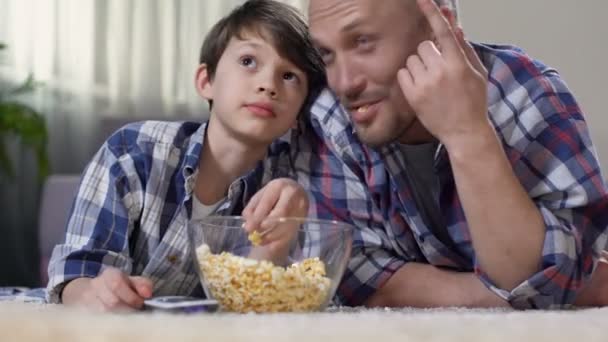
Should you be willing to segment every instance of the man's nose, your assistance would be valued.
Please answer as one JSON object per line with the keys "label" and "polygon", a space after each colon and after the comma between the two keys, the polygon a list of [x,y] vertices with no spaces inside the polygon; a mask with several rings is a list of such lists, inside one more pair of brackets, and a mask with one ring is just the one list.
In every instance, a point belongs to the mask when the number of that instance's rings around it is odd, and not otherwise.
{"label": "man's nose", "polygon": [[328,80],[330,87],[340,98],[351,99],[356,99],[365,88],[365,81],[363,75],[359,72],[357,70],[352,63],[345,59],[336,62],[335,64],[331,69],[333,70],[328,70]]}

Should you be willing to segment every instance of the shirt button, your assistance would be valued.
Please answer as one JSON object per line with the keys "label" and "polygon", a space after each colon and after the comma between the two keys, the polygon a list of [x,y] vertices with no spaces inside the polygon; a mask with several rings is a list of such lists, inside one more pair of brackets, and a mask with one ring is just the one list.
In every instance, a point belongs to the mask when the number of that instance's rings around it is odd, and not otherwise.
{"label": "shirt button", "polygon": [[179,260],[179,257],[176,255],[170,255],[167,257],[167,261],[172,264],[176,264]]}

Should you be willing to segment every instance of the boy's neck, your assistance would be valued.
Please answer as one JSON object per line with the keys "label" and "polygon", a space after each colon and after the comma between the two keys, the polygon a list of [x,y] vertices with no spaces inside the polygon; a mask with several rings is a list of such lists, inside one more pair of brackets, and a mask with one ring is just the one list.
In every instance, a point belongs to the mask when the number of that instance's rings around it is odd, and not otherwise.
{"label": "boy's neck", "polygon": [[211,205],[219,201],[226,196],[229,186],[237,179],[253,169],[258,162],[263,159],[267,151],[268,145],[252,145],[250,142],[240,141],[235,137],[225,130],[221,123],[216,120],[212,116],[209,122],[203,143],[203,147],[199,161],[199,169],[194,192],[200,202],[206,205]]}

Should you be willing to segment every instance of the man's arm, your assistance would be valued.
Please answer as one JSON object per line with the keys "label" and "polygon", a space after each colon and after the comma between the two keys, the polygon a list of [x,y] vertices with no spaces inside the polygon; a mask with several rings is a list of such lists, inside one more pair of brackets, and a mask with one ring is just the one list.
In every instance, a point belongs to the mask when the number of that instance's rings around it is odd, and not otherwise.
{"label": "man's arm", "polygon": [[[490,110],[508,146],[508,158],[488,117],[488,78],[487,71],[471,45],[464,40],[461,30],[450,26],[432,0],[418,0],[421,9],[427,17],[438,45],[430,41],[421,42],[417,55],[410,56],[407,68],[399,71],[399,79],[403,92],[424,126],[444,144],[449,154],[458,192],[471,234],[476,258],[476,268],[485,282],[507,291],[512,305],[541,307],[570,304],[582,283],[590,274],[606,241],[607,201],[606,191],[583,118],[575,101],[554,71],[544,69],[523,55],[495,56],[499,60],[492,75],[502,80],[490,79],[489,86],[495,91]],[[502,97],[502,107],[496,100],[497,95]],[[427,68],[412,68],[421,63]]]}
{"label": "man's arm", "polygon": [[[451,26],[437,6],[430,0],[419,0],[418,4],[426,17],[432,30],[436,43],[429,40],[421,43],[416,54],[408,58],[407,67],[399,71],[399,81],[405,96],[423,125],[444,144],[449,154],[458,192],[470,230],[479,265],[498,287],[510,290],[540,270],[542,243],[544,239],[544,225],[539,212],[515,176],[491,124],[487,116],[487,71],[473,49],[463,38],[458,28]],[[427,68],[418,68],[421,63]],[[434,94],[446,94],[441,97]]]}
{"label": "man's arm", "polygon": [[408,263],[402,267],[381,287],[368,299],[364,305],[374,307],[402,307],[406,306],[423,308],[438,307],[510,307],[507,301],[503,300],[485,286],[474,273],[466,272],[455,272],[438,268],[432,265],[416,263]]}
{"label": "man's arm", "polygon": [[451,146],[448,151],[457,189],[467,220],[479,268],[499,287],[510,291],[536,273],[541,270],[542,247],[545,236],[545,225],[539,210],[529,196],[517,178],[493,129],[490,126],[488,130]]}

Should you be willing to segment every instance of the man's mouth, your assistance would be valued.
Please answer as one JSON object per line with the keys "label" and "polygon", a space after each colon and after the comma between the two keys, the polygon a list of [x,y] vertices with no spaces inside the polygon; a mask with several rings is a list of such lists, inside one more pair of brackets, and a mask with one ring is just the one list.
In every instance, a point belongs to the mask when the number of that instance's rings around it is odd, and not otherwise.
{"label": "man's mouth", "polygon": [[351,106],[350,109],[352,120],[356,123],[360,124],[364,124],[370,122],[374,118],[379,106],[381,101],[376,101],[378,102],[368,103],[360,105]]}
{"label": "man's mouth", "polygon": [[359,107],[354,110],[358,113],[362,113],[361,114],[365,113],[369,110],[370,106],[371,105],[364,105]]}

